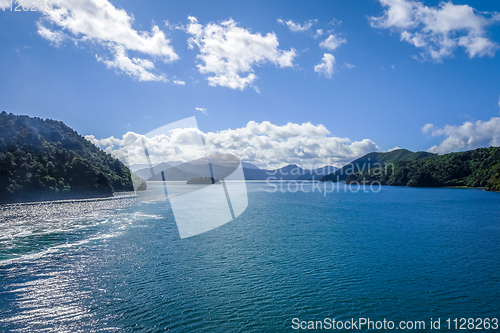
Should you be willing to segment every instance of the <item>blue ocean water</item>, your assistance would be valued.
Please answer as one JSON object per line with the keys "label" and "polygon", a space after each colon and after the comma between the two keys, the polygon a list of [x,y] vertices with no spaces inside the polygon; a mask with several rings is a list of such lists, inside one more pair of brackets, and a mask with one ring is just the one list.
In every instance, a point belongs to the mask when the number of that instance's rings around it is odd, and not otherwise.
{"label": "blue ocean water", "polygon": [[500,194],[476,189],[440,189],[384,187],[378,193],[350,192],[341,183],[334,193],[275,191],[264,182],[247,183],[249,203],[247,210],[232,222],[197,236],[180,240],[170,206],[167,202],[142,203],[129,194],[109,200],[89,200],[0,206],[0,331],[25,332],[260,332],[293,331],[292,319],[321,321],[325,318],[344,320],[362,317],[374,320],[428,320],[435,318],[500,318]]}

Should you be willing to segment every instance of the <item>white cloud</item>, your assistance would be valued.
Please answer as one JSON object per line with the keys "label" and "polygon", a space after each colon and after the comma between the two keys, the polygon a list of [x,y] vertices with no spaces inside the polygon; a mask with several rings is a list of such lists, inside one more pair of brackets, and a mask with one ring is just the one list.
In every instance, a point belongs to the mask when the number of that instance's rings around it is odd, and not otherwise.
{"label": "white cloud", "polygon": [[436,137],[445,135],[447,138],[443,142],[428,149],[429,152],[442,154],[463,149],[473,149],[481,147],[494,146],[500,146],[500,117],[493,117],[487,121],[466,122],[460,126],[452,126],[448,125],[443,128],[436,128],[431,124],[426,124],[422,129],[424,133],[431,131],[432,136]]}
{"label": "white cloud", "polygon": [[335,57],[331,54],[325,53],[320,64],[319,64],[314,67],[314,71],[328,78],[331,78],[333,74],[334,70]]}
{"label": "white cloud", "polygon": [[500,108],[500,98],[499,96],[498,105]]}
{"label": "white cloud", "polygon": [[313,20],[309,20],[305,22],[301,25],[300,23],[296,23],[291,20],[286,21],[286,22],[281,19],[277,19],[278,23],[285,25],[287,25],[292,32],[304,32],[308,30],[316,23],[317,23],[317,19]]}
{"label": "white cloud", "polygon": [[86,139],[95,145],[100,145],[100,140],[96,139],[94,135],[86,135],[85,138]]}
{"label": "white cloud", "polygon": [[172,82],[176,85],[184,85],[186,84],[185,81],[179,80],[175,80]]}
{"label": "white cloud", "polygon": [[339,37],[333,34],[331,34],[328,38],[324,40],[320,43],[320,47],[328,49],[333,51],[334,50],[343,44],[347,43],[346,39]]}
{"label": "white cloud", "polygon": [[345,62],[345,66],[349,69],[355,68],[355,65]]}
{"label": "white cloud", "polygon": [[56,31],[52,31],[48,29],[44,26],[42,25],[38,22],[37,24],[38,28],[38,34],[49,41],[51,46],[52,45],[58,47],[59,47],[66,38],[66,36],[64,33]]}
{"label": "white cloud", "polygon": [[314,34],[313,38],[316,39],[323,35],[323,30],[321,29],[317,29],[315,35]]}
{"label": "white cloud", "polygon": [[109,68],[114,68],[118,69],[132,77],[137,79],[140,81],[160,81],[167,82],[166,78],[162,75],[155,75],[149,71],[155,68],[154,64],[150,60],[135,57],[131,59],[127,56],[126,51],[123,46],[117,46],[113,49],[115,54],[113,60],[104,59],[96,55],[96,59],[104,63]]}
{"label": "white cloud", "polygon": [[208,115],[206,108],[202,108],[196,107],[195,109],[201,112],[202,112],[203,115]]}
{"label": "white cloud", "polygon": [[269,33],[264,36],[259,33],[253,34],[248,30],[237,26],[236,22],[231,19],[218,24],[212,23],[202,26],[195,17],[189,17],[190,23],[187,27],[187,32],[193,36],[188,39],[189,47],[199,46],[200,53],[197,57],[202,62],[196,66],[201,74],[212,74],[207,78],[210,86],[221,86],[243,90],[248,86],[252,86],[257,77],[253,71],[253,67],[270,62],[280,67],[292,67],[294,58],[297,54],[294,48],[287,51],[280,50],[278,39],[274,33]]}
{"label": "white cloud", "polygon": [[[337,166],[341,166],[372,151],[380,151],[379,147],[372,141],[368,139],[353,142],[347,138],[332,137],[325,126],[308,123],[299,124],[291,123],[281,126],[275,125],[267,121],[260,123],[250,121],[246,126],[238,129],[204,133],[194,128],[173,130],[169,136],[161,135],[150,138],[144,137],[153,163],[156,163],[155,154],[163,156],[169,155],[172,161],[187,161],[199,152],[200,147],[195,145],[197,134],[201,135],[203,139],[207,153],[226,153],[233,154],[244,160],[249,161],[261,167],[280,167],[289,163],[320,165],[327,164]],[[129,157],[127,146],[143,136],[129,131],[120,140],[113,137],[97,140],[92,136],[85,137],[90,141],[99,146],[104,147],[105,151],[118,157],[123,161],[132,163],[136,158],[133,151]],[[139,146],[136,154],[144,154]]]}
{"label": "white cloud", "polygon": [[400,0],[378,0],[381,2],[382,6],[386,7],[384,11],[384,15],[381,17],[371,17],[370,19],[372,27],[385,28],[400,28],[402,29],[417,25],[413,20],[413,13],[416,3],[412,1]]}
{"label": "white cloud", "polygon": [[442,2],[436,7],[429,7],[418,1],[406,0],[379,0],[384,8],[384,15],[380,17],[370,17],[372,27],[391,29],[400,33],[400,39],[426,51],[421,54],[425,59],[429,56],[436,61],[441,61],[443,57],[450,57],[458,46],[464,47],[470,58],[477,56],[493,56],[498,46],[486,37],[486,28],[493,23],[500,21],[500,14],[479,12],[468,5],[455,5],[451,2]]}
{"label": "white cloud", "polygon": [[422,131],[424,134],[430,131],[434,128],[434,125],[430,123],[428,123],[424,125],[422,129]]}
{"label": "white cloud", "polygon": [[401,149],[400,147],[396,146],[392,148],[387,150],[387,152],[389,152]]}
{"label": "white cloud", "polygon": [[113,56],[112,61],[103,56],[96,55],[96,58],[106,64],[108,68],[116,68],[141,81],[166,81],[165,77],[161,74],[154,74],[155,64],[150,60],[136,57],[128,58],[127,51],[134,51],[149,57],[153,60],[158,58],[165,62],[177,61],[178,57],[166,36],[155,24],[152,28],[151,32],[135,30],[132,26],[134,20],[133,16],[128,15],[125,10],[116,8],[108,0],[53,0],[54,10],[43,12],[43,17],[38,23],[38,33],[54,45],[59,45],[66,39],[71,40],[76,43],[88,42],[99,45]]}

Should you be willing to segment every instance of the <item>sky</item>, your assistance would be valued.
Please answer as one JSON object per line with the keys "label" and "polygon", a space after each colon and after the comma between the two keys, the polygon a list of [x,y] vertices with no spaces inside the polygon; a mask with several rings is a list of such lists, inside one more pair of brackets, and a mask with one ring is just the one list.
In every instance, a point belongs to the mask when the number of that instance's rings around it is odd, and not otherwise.
{"label": "sky", "polygon": [[[27,11],[4,2],[0,10],[0,111],[60,120],[104,149],[124,160],[125,143],[166,124],[194,116],[206,145],[214,152],[231,153],[261,166],[306,162],[340,166],[371,151],[388,151],[397,147],[440,154],[500,144],[500,3],[496,1],[449,1],[370,0],[348,1],[170,1],[54,0],[51,4],[39,0],[40,7]],[[153,138],[150,145],[166,142]]]}

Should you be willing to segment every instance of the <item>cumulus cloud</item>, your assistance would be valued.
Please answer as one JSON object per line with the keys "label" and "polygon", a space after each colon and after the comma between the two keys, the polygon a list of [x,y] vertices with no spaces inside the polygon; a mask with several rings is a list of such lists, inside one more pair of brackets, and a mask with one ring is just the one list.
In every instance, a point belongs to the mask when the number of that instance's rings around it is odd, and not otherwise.
{"label": "cumulus cloud", "polygon": [[88,140],[101,147],[107,152],[114,155],[127,163],[133,164],[133,160],[137,160],[134,154],[144,154],[139,146],[137,151],[132,150],[130,156],[126,146],[141,138],[145,140],[153,164],[164,160],[155,160],[155,155],[170,156],[172,161],[188,161],[200,151],[196,138],[201,135],[205,144],[206,153],[234,154],[243,160],[252,162],[261,167],[273,168],[293,163],[298,164],[327,165],[341,166],[372,151],[380,151],[379,147],[372,141],[368,139],[353,142],[347,138],[333,137],[325,126],[308,123],[299,124],[291,123],[281,126],[266,121],[261,123],[250,121],[245,127],[214,132],[205,133],[193,128],[177,129],[166,135],[159,135],[149,138],[128,131],[121,139],[110,137],[105,139],[97,140],[92,136],[86,136]]}
{"label": "cumulus cloud", "polygon": [[328,38],[324,40],[320,43],[320,47],[328,49],[333,51],[334,50],[343,44],[347,43],[346,39],[339,37],[333,34],[331,34]]}
{"label": "cumulus cloud", "polygon": [[321,29],[317,29],[315,35],[314,34],[313,38],[316,39],[323,35],[323,30]]}
{"label": "cumulus cloud", "polygon": [[292,32],[304,32],[308,30],[316,23],[317,23],[317,19],[313,20],[309,20],[305,22],[301,25],[300,23],[296,23],[291,20],[286,21],[286,22],[281,19],[277,19],[278,23],[285,25],[287,25]]}
{"label": "cumulus cloud", "polygon": [[95,145],[100,145],[100,140],[96,139],[94,135],[86,135],[85,138],[86,139]]}
{"label": "cumulus cloud", "polygon": [[334,70],[335,57],[331,54],[325,53],[322,59],[321,63],[315,66],[314,69],[315,72],[319,73],[319,75],[323,75],[328,78],[331,78],[333,74]]}
{"label": "cumulus cloud", "polygon": [[445,140],[438,145],[435,145],[427,150],[430,152],[442,154],[463,149],[473,149],[481,147],[496,146],[500,146],[500,117],[494,117],[487,121],[466,122],[460,126],[452,126],[448,125],[443,128],[437,128],[431,124],[426,124],[422,130],[425,133],[430,132],[434,137],[446,135],[447,136]]}
{"label": "cumulus cloud", "polygon": [[286,50],[280,50],[277,36],[273,33],[269,33],[264,36],[259,33],[252,34],[249,30],[239,27],[235,21],[230,19],[219,24],[211,23],[204,26],[198,23],[196,17],[189,17],[190,22],[187,27],[187,32],[193,36],[188,39],[188,45],[192,50],[196,45],[200,50],[200,54],[196,57],[201,61],[197,66],[200,73],[209,74],[208,83],[212,86],[221,86],[243,90],[248,86],[252,86],[257,77],[254,73],[254,66],[262,65],[269,62],[281,67],[293,67],[293,58],[297,55],[295,49]]}
{"label": "cumulus cloud", "polygon": [[487,55],[493,56],[499,45],[487,38],[486,28],[490,25],[500,21],[500,14],[479,12],[468,5],[455,5],[451,2],[441,2],[439,6],[433,7],[425,6],[421,1],[403,0],[379,0],[384,8],[384,14],[380,17],[370,17],[371,27],[390,29],[399,33],[402,40],[424,50],[421,54],[424,59],[429,57],[436,61],[441,61],[445,57],[450,57],[458,46],[463,47],[470,57]]}
{"label": "cumulus cloud", "polygon": [[175,80],[172,82],[176,85],[184,85],[186,84],[185,81],[179,80]]}
{"label": "cumulus cloud", "polygon": [[[53,0],[54,7],[53,11],[45,11],[41,20],[37,23],[39,35],[48,40],[54,45],[58,46],[65,40],[70,40],[77,44],[88,42],[99,45],[112,56],[111,60],[104,56],[96,55],[97,59],[105,64],[109,68],[114,68],[131,76],[141,81],[167,81],[163,74],[154,74],[155,66],[152,60],[158,58],[165,62],[172,62],[177,60],[178,56],[163,32],[155,24],[149,32],[135,30],[132,26],[134,19],[125,10],[116,8],[108,0]],[[128,56],[128,51],[133,51],[149,57],[149,59]]]}
{"label": "cumulus cloud", "polygon": [[424,134],[430,131],[434,128],[434,125],[430,123],[428,123],[424,125],[422,129],[422,131]]}

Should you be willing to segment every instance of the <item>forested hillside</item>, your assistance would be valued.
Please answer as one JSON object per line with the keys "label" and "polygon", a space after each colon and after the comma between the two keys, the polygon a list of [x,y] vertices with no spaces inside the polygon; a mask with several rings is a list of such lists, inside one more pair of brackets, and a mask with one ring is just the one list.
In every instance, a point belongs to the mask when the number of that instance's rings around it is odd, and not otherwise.
{"label": "forested hillside", "polygon": [[375,182],[379,182],[383,185],[422,187],[455,186],[483,187],[487,190],[500,191],[500,147],[491,147],[489,148],[481,148],[473,150],[432,156],[427,158],[413,161],[404,161],[396,162],[392,165],[388,167],[384,166],[353,174],[346,179],[344,183],[362,183],[369,184]]}
{"label": "forested hillside", "polygon": [[343,167],[330,174],[326,175],[320,179],[321,181],[332,182],[343,181],[347,179],[349,175],[359,172],[367,171],[368,170],[387,163],[403,161],[414,161],[430,157],[436,155],[431,153],[419,151],[420,152],[413,152],[406,149],[398,149],[388,152],[373,152],[365,155],[349,163]]}
{"label": "forested hillside", "polygon": [[104,197],[113,195],[113,191],[128,191],[133,190],[130,170],[118,160],[101,150],[60,121],[12,115],[2,111],[0,115],[0,202],[12,202],[46,200],[70,198]]}

